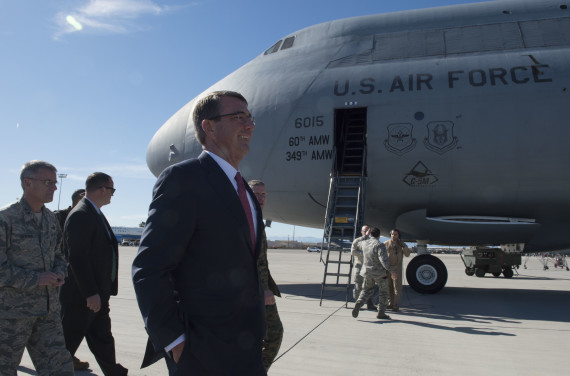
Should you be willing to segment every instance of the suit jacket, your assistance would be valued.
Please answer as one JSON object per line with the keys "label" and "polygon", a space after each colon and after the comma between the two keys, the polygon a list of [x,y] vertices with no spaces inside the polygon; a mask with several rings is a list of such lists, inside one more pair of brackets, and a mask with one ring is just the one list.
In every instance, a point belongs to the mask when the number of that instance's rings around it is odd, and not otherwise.
{"label": "suit jacket", "polygon": [[[198,158],[184,161],[169,167],[160,175],[155,186],[147,220],[138,252],[133,263],[133,281],[140,309],[153,345],[159,352],[184,333],[190,353],[210,375],[253,375],[260,366],[262,371],[261,346],[265,331],[265,311],[263,294],[257,269],[257,262],[263,229],[261,209],[255,199],[258,226],[256,246],[253,250],[247,219],[235,189],[221,168],[207,153],[203,152]],[[243,181],[251,197],[255,197],[245,181]]]}
{"label": "suit jacket", "polygon": [[[92,203],[84,197],[70,213],[67,217],[64,228],[64,249],[69,258],[70,267],[69,276],[62,288],[62,299],[70,295],[79,296],[83,299],[96,294],[100,295],[102,301],[108,301],[111,295],[116,295],[118,288],[118,243],[106,219],[98,213]],[[116,267],[113,272],[113,263]]]}

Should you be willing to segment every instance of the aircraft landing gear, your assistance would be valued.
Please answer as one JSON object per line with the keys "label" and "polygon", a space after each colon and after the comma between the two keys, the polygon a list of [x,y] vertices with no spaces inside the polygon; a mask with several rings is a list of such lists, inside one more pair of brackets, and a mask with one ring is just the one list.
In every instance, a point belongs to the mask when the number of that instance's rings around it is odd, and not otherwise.
{"label": "aircraft landing gear", "polygon": [[409,263],[406,269],[406,278],[409,284],[416,292],[424,294],[433,294],[439,292],[445,285],[447,281],[447,270],[443,262],[435,256],[425,254],[414,257]]}

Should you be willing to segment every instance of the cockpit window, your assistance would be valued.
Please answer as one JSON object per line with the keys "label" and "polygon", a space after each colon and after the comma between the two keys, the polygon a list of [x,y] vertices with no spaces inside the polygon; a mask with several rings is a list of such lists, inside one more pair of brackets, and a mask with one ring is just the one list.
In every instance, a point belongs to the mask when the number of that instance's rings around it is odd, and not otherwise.
{"label": "cockpit window", "polygon": [[266,55],[274,53],[278,51],[280,46],[281,46],[282,40],[280,40],[268,49],[265,51],[264,55]]}
{"label": "cockpit window", "polygon": [[280,40],[264,52],[264,55],[267,55],[272,54],[280,50],[288,49],[292,47],[294,43],[295,39],[295,36],[291,36],[293,37],[288,37],[283,40]]}
{"label": "cockpit window", "polygon": [[293,36],[285,39],[281,48],[281,50],[287,49],[292,47],[295,40],[295,36]]}

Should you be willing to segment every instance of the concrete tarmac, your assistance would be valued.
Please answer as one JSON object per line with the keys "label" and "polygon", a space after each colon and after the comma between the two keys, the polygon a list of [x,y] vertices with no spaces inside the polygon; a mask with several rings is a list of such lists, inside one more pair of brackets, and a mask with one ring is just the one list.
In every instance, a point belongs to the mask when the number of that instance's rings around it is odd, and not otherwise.
{"label": "concrete tarmac", "polygon": [[[270,269],[284,296],[276,301],[285,331],[280,353],[269,372],[270,376],[279,376],[383,374],[408,375],[497,375],[538,376],[567,374],[567,359],[570,349],[570,272],[558,269],[543,270],[543,265],[537,257],[526,259],[527,269],[521,267],[512,279],[496,278],[488,274],[483,279],[466,275],[459,255],[439,255],[448,269],[448,283],[440,293],[433,295],[418,294],[405,284],[400,312],[387,312],[393,320],[377,320],[375,312],[362,309],[357,320],[351,316],[352,300],[345,309],[345,293],[327,290],[321,307],[319,303],[324,267],[319,261],[319,254],[298,250],[269,250]],[[137,247],[120,247],[120,268],[119,295],[111,299],[111,314],[118,361],[129,369],[129,375],[168,375],[163,360],[148,368],[140,369],[147,338],[131,283],[131,263],[136,253]],[[88,371],[78,371],[75,375],[103,375],[84,340],[76,355],[82,360],[88,361],[92,368]],[[26,352],[17,375],[37,375]]]}

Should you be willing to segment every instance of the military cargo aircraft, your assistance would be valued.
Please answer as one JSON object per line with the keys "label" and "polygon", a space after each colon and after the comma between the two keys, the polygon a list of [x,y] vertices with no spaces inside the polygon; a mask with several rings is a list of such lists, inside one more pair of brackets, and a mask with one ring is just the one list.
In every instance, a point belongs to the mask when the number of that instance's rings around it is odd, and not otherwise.
{"label": "military cargo aircraft", "polygon": [[[417,242],[421,249],[428,244],[505,246],[516,251],[533,252],[563,249],[570,247],[570,154],[569,150],[570,130],[570,12],[567,0],[517,0],[480,3],[341,19],[309,27],[285,36],[254,59],[204,91],[233,90],[243,93],[257,122],[249,154],[240,165],[244,177],[263,179],[271,188],[271,199],[265,209],[265,219],[322,229],[325,216],[331,176],[349,167],[339,162],[341,155],[350,156],[348,124],[356,122],[360,125],[360,148],[366,150],[358,167],[366,179],[365,222],[379,226],[385,236],[393,226],[400,229],[403,239]],[[172,163],[197,156],[202,148],[195,138],[191,115],[196,98],[173,115],[156,133],[147,150],[147,164],[155,176]],[[429,293],[438,292],[448,280],[445,265],[433,255],[416,256],[407,269],[408,283],[418,291]]]}

